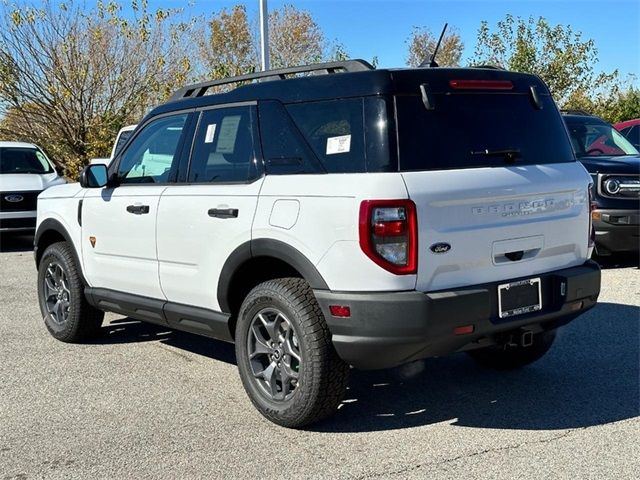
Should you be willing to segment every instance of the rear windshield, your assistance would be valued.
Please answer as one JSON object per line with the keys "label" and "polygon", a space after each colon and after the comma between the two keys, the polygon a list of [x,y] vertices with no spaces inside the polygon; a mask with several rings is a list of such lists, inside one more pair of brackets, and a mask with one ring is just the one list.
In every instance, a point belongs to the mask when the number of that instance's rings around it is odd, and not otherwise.
{"label": "rear windshield", "polygon": [[43,153],[36,149],[30,148],[23,148],[5,147],[0,149],[0,173],[13,173],[17,174],[28,173],[42,174],[54,172]]}
{"label": "rear windshield", "polygon": [[536,108],[529,93],[444,93],[431,95],[434,110],[427,110],[420,96],[397,96],[396,100],[400,166],[402,171],[468,168],[531,164],[543,164],[575,161],[563,122],[550,96],[540,95],[542,109]]}

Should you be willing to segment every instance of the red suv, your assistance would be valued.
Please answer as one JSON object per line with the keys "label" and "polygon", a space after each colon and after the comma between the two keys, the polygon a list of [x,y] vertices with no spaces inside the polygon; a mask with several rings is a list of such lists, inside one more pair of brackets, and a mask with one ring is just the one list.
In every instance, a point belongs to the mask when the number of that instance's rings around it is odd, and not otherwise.
{"label": "red suv", "polygon": [[629,142],[633,144],[636,149],[640,149],[640,118],[626,121],[615,124],[614,126]]}

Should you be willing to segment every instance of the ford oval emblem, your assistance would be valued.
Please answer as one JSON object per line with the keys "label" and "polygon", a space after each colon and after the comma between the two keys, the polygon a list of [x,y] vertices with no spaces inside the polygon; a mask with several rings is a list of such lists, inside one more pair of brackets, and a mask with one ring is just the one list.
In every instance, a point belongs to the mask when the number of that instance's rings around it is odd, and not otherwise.
{"label": "ford oval emblem", "polygon": [[451,245],[450,244],[441,242],[442,243],[436,243],[430,246],[430,249],[433,253],[438,254],[446,253],[451,249]]}
{"label": "ford oval emblem", "polygon": [[23,201],[24,197],[20,195],[8,195],[4,197],[7,202],[16,203]]}

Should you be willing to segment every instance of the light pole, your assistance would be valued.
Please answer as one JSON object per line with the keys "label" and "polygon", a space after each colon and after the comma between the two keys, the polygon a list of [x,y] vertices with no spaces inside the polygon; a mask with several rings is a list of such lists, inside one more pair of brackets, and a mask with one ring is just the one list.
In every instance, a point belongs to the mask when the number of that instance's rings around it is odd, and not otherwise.
{"label": "light pole", "polygon": [[267,0],[260,0],[260,29],[261,51],[261,61],[262,71],[266,71],[270,68],[269,61],[269,53],[268,20],[268,13]]}

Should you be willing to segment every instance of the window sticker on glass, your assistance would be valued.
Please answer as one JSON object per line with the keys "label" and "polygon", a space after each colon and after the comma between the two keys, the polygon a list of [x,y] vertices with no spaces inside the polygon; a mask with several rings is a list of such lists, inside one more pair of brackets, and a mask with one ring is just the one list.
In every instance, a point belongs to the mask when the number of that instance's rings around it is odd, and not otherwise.
{"label": "window sticker on glass", "polygon": [[226,153],[231,154],[233,153],[239,125],[241,118],[240,114],[235,116],[227,116],[223,118],[219,132],[217,145],[216,149],[216,153]]}
{"label": "window sticker on glass", "polygon": [[327,138],[326,155],[337,154],[342,153],[346,153],[350,151],[351,135],[343,135],[341,136],[331,137]]}
{"label": "window sticker on glass", "polygon": [[209,124],[207,127],[205,138],[205,143],[213,143],[216,129],[216,124]]}

